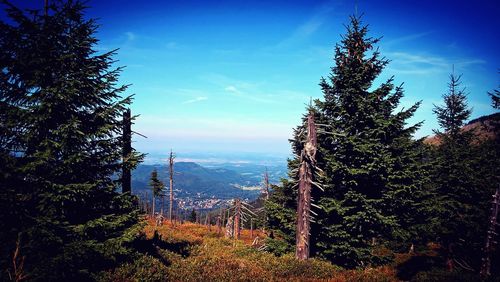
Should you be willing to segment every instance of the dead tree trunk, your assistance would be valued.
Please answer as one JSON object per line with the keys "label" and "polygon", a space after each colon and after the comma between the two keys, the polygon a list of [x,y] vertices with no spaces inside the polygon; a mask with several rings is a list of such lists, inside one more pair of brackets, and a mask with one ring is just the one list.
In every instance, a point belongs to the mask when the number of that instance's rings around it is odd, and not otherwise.
{"label": "dead tree trunk", "polygon": [[240,239],[241,223],[241,201],[240,199],[236,199],[235,206],[234,228],[234,230],[233,232],[235,239],[239,240]]}
{"label": "dead tree trunk", "polygon": [[[266,166],[266,170],[264,175],[264,179],[265,191],[264,189],[265,196],[264,198],[266,202],[268,201],[270,193],[269,188],[270,186],[269,181],[269,177],[267,168]],[[267,223],[269,220],[269,218],[266,211],[265,212],[265,217]],[[265,224],[263,230],[265,233]]]}
{"label": "dead tree trunk", "polygon": [[216,220],[217,229],[217,233],[220,237],[222,230],[221,222],[221,218],[219,215]]}
{"label": "dead tree trunk", "polygon": [[218,218],[217,219],[217,229],[218,235],[220,235],[222,230],[222,223],[223,225],[222,221],[223,211],[221,207]]}
{"label": "dead tree trunk", "polygon": [[251,227],[251,235],[250,233],[252,240],[253,238],[253,218],[250,219]]}
{"label": "dead tree trunk", "polygon": [[225,226],[226,220],[226,213],[225,208],[222,208],[222,220],[221,225],[224,226]]}
{"label": "dead tree trunk", "polygon": [[160,195],[161,203],[160,202],[161,207],[160,213],[163,217],[164,211],[164,194],[162,194]]}
{"label": "dead tree trunk", "polygon": [[153,192],[152,195],[152,213],[151,215],[154,219],[155,209],[155,197]]}
{"label": "dead tree trunk", "polygon": [[131,136],[132,138],[131,123],[131,113],[130,109],[126,109],[123,114],[123,120],[122,129],[123,133],[122,140],[123,144],[122,153],[122,193],[131,193],[131,173],[129,163],[129,159],[132,153]]}
{"label": "dead tree trunk", "polygon": [[171,149],[169,160],[170,181],[170,198],[169,215],[169,219],[171,223],[172,221],[173,203],[174,199],[173,190],[173,174],[174,156],[172,151]]}
{"label": "dead tree trunk", "polygon": [[211,231],[211,222],[210,213],[207,213],[206,218],[205,224],[207,227],[208,231]]}
{"label": "dead tree trunk", "polygon": [[299,179],[299,193],[297,209],[296,245],[296,258],[300,260],[304,260],[309,258],[310,250],[309,241],[310,223],[311,191],[313,180],[313,169],[316,162],[315,158],[317,147],[316,130],[314,120],[312,113],[309,113],[307,120],[307,139],[300,156]]}
{"label": "dead tree trunk", "polygon": [[265,200],[268,200],[269,198],[269,192],[270,194],[269,188],[270,184],[269,186],[269,177],[267,168],[266,166],[266,170],[264,175],[264,179],[265,191],[264,190],[265,196]]}
{"label": "dead tree trunk", "polygon": [[234,224],[233,217],[228,217],[226,227],[225,234],[225,238],[231,239],[234,238]]}
{"label": "dead tree trunk", "polygon": [[496,192],[493,196],[492,205],[492,210],[490,218],[489,227],[485,243],[484,252],[480,273],[483,278],[485,278],[491,275],[490,271],[491,269],[491,254],[492,254],[495,242],[496,228],[498,224],[497,219],[499,211],[500,201],[500,188],[496,188]]}

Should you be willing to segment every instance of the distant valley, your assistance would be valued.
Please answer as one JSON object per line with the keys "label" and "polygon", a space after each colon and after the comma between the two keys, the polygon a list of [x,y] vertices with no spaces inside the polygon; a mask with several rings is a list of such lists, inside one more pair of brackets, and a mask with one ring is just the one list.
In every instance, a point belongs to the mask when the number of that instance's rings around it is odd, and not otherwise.
{"label": "distant valley", "polygon": [[[286,177],[286,164],[284,163],[266,166],[258,164],[248,163],[208,163],[201,165],[194,162],[176,162],[174,165],[174,187],[176,202],[181,208],[189,209],[193,208],[198,209],[207,209],[222,205],[235,198],[240,198],[248,200],[254,200],[259,196],[263,182],[263,176],[267,168],[271,184],[278,184],[280,179]],[[167,192],[169,187],[169,174],[167,165],[161,165],[146,164],[138,166],[132,173],[132,180],[133,192],[143,198],[151,198],[151,189],[148,185],[151,173],[156,167],[160,179],[165,184]]]}

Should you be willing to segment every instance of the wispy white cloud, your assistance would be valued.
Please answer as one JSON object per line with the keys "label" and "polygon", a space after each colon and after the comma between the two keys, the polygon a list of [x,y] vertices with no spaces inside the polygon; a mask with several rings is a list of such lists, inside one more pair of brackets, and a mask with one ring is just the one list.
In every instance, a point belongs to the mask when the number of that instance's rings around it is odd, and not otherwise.
{"label": "wispy white cloud", "polygon": [[199,102],[203,101],[208,100],[208,97],[200,96],[201,97],[197,97],[193,99],[192,99],[182,102],[182,104],[190,104]]}
{"label": "wispy white cloud", "polygon": [[134,41],[136,38],[136,34],[132,32],[128,31],[130,32],[125,32],[125,34],[128,42],[129,41]]}
{"label": "wispy white cloud", "polygon": [[239,89],[232,85],[229,85],[224,88],[225,91],[234,95],[241,98],[254,101],[254,102],[265,103],[276,103],[278,102],[267,98],[262,98],[261,94],[255,91],[251,91],[253,93],[245,92]]}
{"label": "wispy white cloud", "polygon": [[224,90],[228,92],[231,92],[236,94],[241,95],[241,91],[236,88],[235,86],[231,85],[230,85],[226,87],[225,88]]}
{"label": "wispy white cloud", "polygon": [[305,40],[317,32],[327,21],[332,15],[332,13],[337,6],[341,4],[339,1],[329,1],[317,7],[316,11],[305,21],[296,27],[292,33],[281,41],[275,46],[277,48],[286,47],[294,44],[301,41]]}
{"label": "wispy white cloud", "polygon": [[261,87],[262,83],[257,83],[253,82],[243,81],[231,78],[221,74],[211,73],[202,76],[201,78],[206,81],[217,86],[222,88],[225,92],[230,94],[236,97],[247,100],[262,103],[278,103],[278,101],[270,99],[263,94]]}
{"label": "wispy white cloud", "polygon": [[[172,51],[178,51],[182,50],[185,51],[190,49],[189,46],[176,41],[169,41],[165,43],[160,43],[160,42],[157,44],[164,44],[164,46],[167,50]],[[157,39],[153,38],[152,37],[151,41],[155,41]]]}
{"label": "wispy white cloud", "polygon": [[485,64],[485,60],[474,58],[449,58],[441,56],[424,54],[413,54],[405,52],[388,52],[386,54],[388,58],[392,60],[388,68],[389,72],[408,74],[417,74],[424,75],[443,72],[450,72],[454,64],[456,70],[461,71],[471,66]]}
{"label": "wispy white cloud", "polygon": [[384,42],[386,43],[382,42],[383,45],[388,46],[398,44],[404,42],[413,41],[419,39],[428,35],[432,34],[435,31],[425,31],[427,32],[423,32],[406,35],[398,38],[388,39],[388,41]]}
{"label": "wispy white cloud", "polygon": [[166,42],[165,47],[167,47],[167,49],[174,49],[178,47],[178,44],[175,42],[172,41],[167,43]]}

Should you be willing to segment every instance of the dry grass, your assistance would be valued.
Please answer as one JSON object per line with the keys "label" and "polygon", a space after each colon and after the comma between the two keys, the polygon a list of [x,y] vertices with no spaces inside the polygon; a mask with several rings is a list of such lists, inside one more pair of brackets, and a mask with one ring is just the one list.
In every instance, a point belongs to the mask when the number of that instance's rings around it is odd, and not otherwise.
{"label": "dry grass", "polygon": [[[146,239],[152,239],[156,231],[165,245],[157,244],[157,258],[145,255],[136,261],[124,265],[102,276],[102,280],[107,281],[340,281],[397,281],[394,270],[390,267],[370,268],[363,270],[344,270],[328,262],[315,259],[310,259],[306,261],[298,261],[291,255],[277,257],[270,253],[259,251],[251,245],[256,235],[261,238],[265,236],[263,232],[255,230],[253,239],[250,235],[250,230],[242,230],[240,240],[232,240],[223,238],[224,231],[219,235],[214,225],[209,232],[207,226],[190,223],[178,224],[174,226],[168,222],[159,227],[155,227],[153,221],[149,221],[145,228]],[[181,254],[172,249],[164,246],[172,246],[176,244],[189,245],[189,254]]]}

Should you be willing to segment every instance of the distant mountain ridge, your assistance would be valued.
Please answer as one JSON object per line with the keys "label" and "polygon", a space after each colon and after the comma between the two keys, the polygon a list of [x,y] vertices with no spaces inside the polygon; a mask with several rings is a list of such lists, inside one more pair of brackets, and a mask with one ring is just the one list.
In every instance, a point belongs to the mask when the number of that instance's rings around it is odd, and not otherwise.
{"label": "distant mountain ridge", "polygon": [[[257,198],[260,193],[258,186],[262,184],[263,174],[266,167],[260,165],[240,164],[219,164],[206,167],[193,162],[178,162],[174,164],[174,189],[178,198],[192,197],[197,198],[210,198],[227,199],[239,197],[244,198],[253,199]],[[132,184],[134,193],[140,194],[146,191],[150,192],[149,179],[152,171],[156,167],[160,179],[168,188],[169,178],[168,166],[164,165],[139,165],[132,173]],[[286,167],[280,166],[273,166],[268,168],[272,179],[278,179],[285,176]]]}
{"label": "distant mountain ridge", "polygon": [[[500,112],[489,115],[486,115],[469,121],[466,125],[462,127],[462,131],[466,132],[473,130],[475,137],[475,142],[480,142],[484,140],[488,140],[496,138],[498,132],[495,132],[495,125],[500,124]],[[432,145],[438,145],[442,142],[439,137],[435,135],[433,135],[424,139],[424,143]]]}

